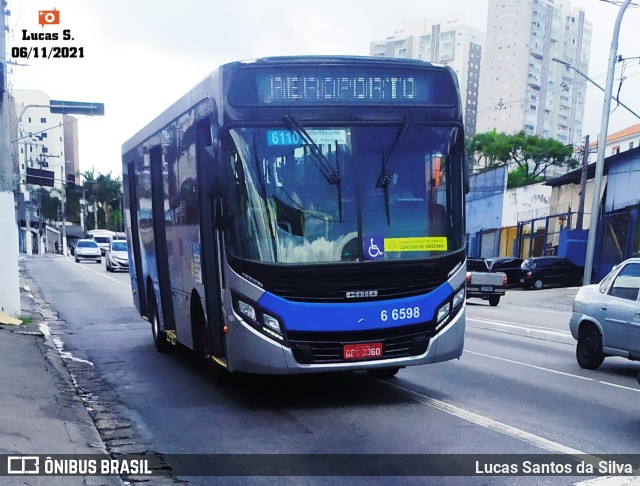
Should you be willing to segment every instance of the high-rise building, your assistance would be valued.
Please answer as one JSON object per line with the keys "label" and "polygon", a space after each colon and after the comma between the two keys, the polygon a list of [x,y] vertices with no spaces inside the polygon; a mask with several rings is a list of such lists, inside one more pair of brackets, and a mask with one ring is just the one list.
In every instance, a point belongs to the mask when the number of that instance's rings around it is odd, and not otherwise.
{"label": "high-rise building", "polygon": [[586,80],[575,71],[553,60],[557,58],[584,73],[588,72],[589,55],[591,42],[592,24],[586,20],[584,10],[573,8],[568,0],[489,0],[486,42],[480,78],[477,133],[492,130],[512,134],[523,130],[528,134],[555,139],[565,144],[577,144],[581,143],[586,92]]}
{"label": "high-rise building", "polygon": [[[42,91],[16,89],[12,92],[15,100],[18,117],[18,138],[16,142],[19,148],[19,167],[21,183],[32,181],[43,182],[43,184],[35,184],[35,187],[41,186],[49,189],[54,188],[61,192],[66,171],[65,163],[63,115],[51,113],[49,108],[50,102],[50,97]],[[46,180],[38,178],[33,180],[34,174],[45,176]]]}
{"label": "high-rise building", "polygon": [[465,20],[461,14],[422,20],[409,24],[383,40],[370,42],[370,55],[375,56],[417,59],[450,66],[457,73],[464,110],[465,130],[467,136],[472,136],[475,132],[481,58],[484,41],[484,33],[465,24]]}

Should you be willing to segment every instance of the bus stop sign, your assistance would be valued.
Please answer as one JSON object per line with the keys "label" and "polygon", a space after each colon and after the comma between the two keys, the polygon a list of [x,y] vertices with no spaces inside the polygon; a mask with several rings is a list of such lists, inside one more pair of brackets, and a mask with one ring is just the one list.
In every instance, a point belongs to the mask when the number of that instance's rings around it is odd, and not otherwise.
{"label": "bus stop sign", "polygon": [[58,114],[78,114],[83,115],[104,116],[104,103],[79,102],[73,101],[51,100],[50,103],[50,112]]}

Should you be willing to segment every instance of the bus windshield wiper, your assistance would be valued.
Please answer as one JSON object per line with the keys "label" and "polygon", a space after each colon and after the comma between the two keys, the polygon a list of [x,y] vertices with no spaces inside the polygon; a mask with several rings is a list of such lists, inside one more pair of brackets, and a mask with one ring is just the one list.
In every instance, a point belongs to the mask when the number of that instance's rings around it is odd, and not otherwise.
{"label": "bus windshield wiper", "polygon": [[322,152],[322,150],[315,142],[299,121],[292,115],[285,115],[284,119],[287,125],[297,133],[305,143],[309,150],[311,158],[318,169],[328,183],[337,187],[338,193],[338,200],[339,222],[343,222],[342,200],[341,177],[338,161],[338,148],[336,143],[336,165],[335,169]]}
{"label": "bus windshield wiper", "polygon": [[384,153],[384,148],[382,149],[381,164],[381,172],[374,187],[383,189],[386,216],[388,225],[390,227],[390,212],[388,187],[391,181],[391,177],[388,174],[387,168],[389,163],[390,158],[397,144],[405,135],[412,123],[412,116],[407,116],[402,127],[398,131],[386,157]]}

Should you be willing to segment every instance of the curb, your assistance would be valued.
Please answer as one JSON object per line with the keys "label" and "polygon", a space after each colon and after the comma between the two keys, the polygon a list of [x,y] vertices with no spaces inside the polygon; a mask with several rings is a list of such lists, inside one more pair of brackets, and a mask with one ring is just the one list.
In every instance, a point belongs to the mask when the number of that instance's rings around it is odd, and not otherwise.
{"label": "curb", "polygon": [[527,327],[523,325],[512,324],[492,322],[485,320],[466,316],[467,324],[468,327],[494,331],[497,332],[553,342],[562,344],[575,345],[576,341],[568,331],[550,330],[539,328]]}

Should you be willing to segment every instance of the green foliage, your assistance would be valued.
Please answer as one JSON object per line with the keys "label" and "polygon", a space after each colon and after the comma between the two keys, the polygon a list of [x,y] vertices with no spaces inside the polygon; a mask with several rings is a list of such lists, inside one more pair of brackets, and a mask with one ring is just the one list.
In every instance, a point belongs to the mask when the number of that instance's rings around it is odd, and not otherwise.
{"label": "green foliage", "polygon": [[494,130],[493,131],[477,134],[467,141],[467,149],[473,158],[476,165],[480,165],[488,168],[506,165],[514,169],[510,172],[517,171],[513,176],[509,173],[509,183],[518,184],[511,187],[529,184],[542,180],[547,169],[552,166],[575,168],[580,164],[574,157],[573,146],[563,144],[554,139],[544,138],[533,135],[528,135],[523,131],[513,135],[498,133]]}
{"label": "green foliage", "polygon": [[524,186],[532,183],[541,182],[544,180],[543,177],[539,176],[531,180],[531,178],[526,174],[522,168],[517,167],[508,173],[507,184],[507,188],[515,188]]}
{"label": "green foliage", "polygon": [[[114,179],[110,173],[106,174],[96,174],[94,169],[83,172],[83,184],[84,194],[87,204],[91,205],[95,202],[98,208],[97,216],[98,218],[98,228],[107,229],[115,229],[120,224],[119,207],[120,195],[122,191],[121,179]],[[95,213],[89,213],[87,219],[87,228],[95,228]],[[112,221],[112,214],[116,219]],[[114,214],[114,209],[118,210]]]}

